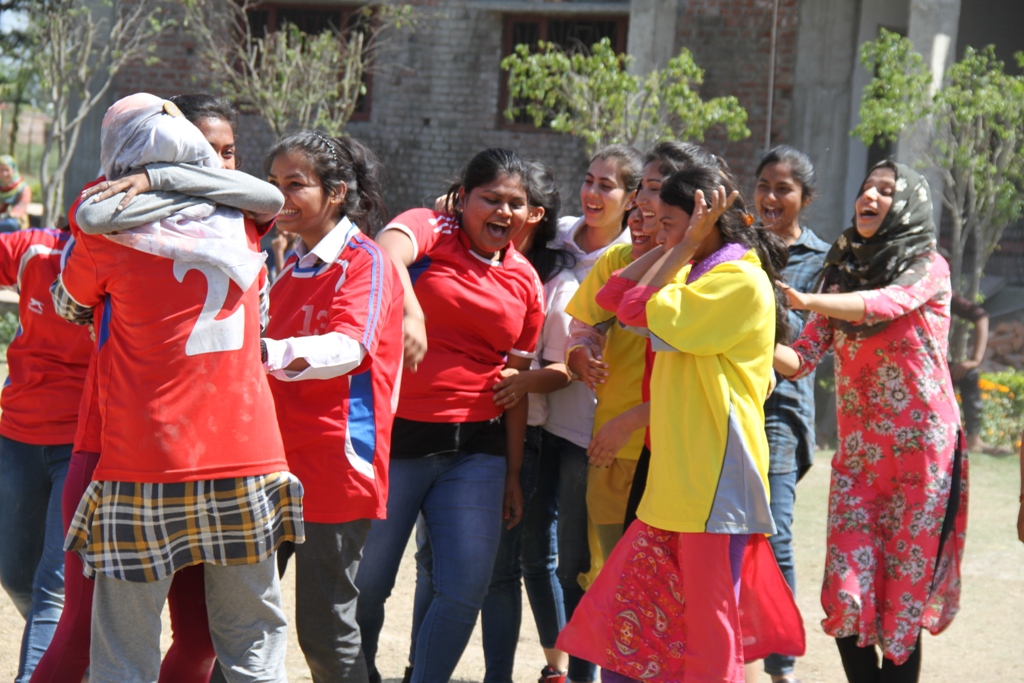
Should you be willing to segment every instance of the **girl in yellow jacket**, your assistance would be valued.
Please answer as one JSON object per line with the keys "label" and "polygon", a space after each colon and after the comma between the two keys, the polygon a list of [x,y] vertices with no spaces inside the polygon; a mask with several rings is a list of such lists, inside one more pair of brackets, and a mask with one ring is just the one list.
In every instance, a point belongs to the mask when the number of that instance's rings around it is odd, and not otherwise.
{"label": "girl in yellow jacket", "polygon": [[638,520],[631,525],[559,640],[560,648],[604,666],[605,682],[626,679],[697,682],[743,682],[743,663],[773,652],[803,654],[803,623],[765,539],[776,530],[769,510],[768,448],[764,430],[763,401],[769,392],[775,339],[785,337],[786,320],[774,284],[784,260],[784,247],[771,234],[752,228],[731,176],[718,164],[691,168],[673,174],[662,185],[658,218],[662,245],[611,278],[597,298],[602,306],[615,306],[620,322],[649,330],[655,354],[651,388],[651,431],[652,455],[648,485],[638,511]]}

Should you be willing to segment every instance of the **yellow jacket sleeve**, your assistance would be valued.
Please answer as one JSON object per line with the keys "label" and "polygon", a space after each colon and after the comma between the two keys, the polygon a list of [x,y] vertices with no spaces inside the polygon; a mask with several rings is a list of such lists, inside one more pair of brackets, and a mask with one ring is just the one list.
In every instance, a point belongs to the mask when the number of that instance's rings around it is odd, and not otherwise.
{"label": "yellow jacket sleeve", "polygon": [[615,317],[614,313],[599,306],[596,302],[596,296],[599,291],[610,278],[613,272],[627,266],[632,260],[632,245],[628,244],[613,245],[600,257],[586,276],[565,310],[570,316],[588,325],[596,326]]}
{"label": "yellow jacket sleeve", "polygon": [[709,356],[727,352],[738,343],[747,339],[765,316],[774,316],[774,294],[767,276],[759,264],[752,264],[746,258],[719,265],[689,285],[685,283],[686,268],[681,272],[678,280],[662,288],[648,302],[646,308],[648,324],[651,333],[674,349],[700,356]]}

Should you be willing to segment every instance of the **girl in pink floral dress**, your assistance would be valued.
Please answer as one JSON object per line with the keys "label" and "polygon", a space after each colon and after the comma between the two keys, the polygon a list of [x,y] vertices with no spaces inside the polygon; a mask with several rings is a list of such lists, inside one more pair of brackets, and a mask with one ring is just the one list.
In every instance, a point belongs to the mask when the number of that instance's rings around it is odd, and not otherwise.
{"label": "girl in pink floral dress", "polygon": [[[867,176],[855,205],[854,226],[846,230],[828,253],[821,294],[805,294],[787,288],[792,308],[812,311],[802,335],[791,347],[777,346],[775,368],[790,379],[810,374],[823,354],[832,348],[836,357],[836,385],[840,444],[832,462],[826,565],[822,594],[825,631],[835,637],[849,682],[890,683],[919,680],[921,628],[936,634],[947,628],[959,606],[961,560],[966,530],[967,466],[958,410],[946,363],[951,288],[948,265],[937,252],[928,183],[916,172],[900,163],[882,162]],[[876,644],[884,656],[880,666]]]}

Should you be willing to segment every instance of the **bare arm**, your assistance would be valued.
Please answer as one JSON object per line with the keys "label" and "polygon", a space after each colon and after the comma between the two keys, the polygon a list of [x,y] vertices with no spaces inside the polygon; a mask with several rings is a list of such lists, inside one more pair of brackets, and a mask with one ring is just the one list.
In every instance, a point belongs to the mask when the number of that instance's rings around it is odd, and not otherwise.
{"label": "bare arm", "polygon": [[496,404],[507,408],[519,402],[530,393],[545,394],[556,391],[569,385],[571,381],[565,365],[561,363],[554,363],[544,367],[520,371],[507,367],[502,370],[502,379],[494,385],[493,389],[495,393],[493,399]]}
{"label": "bare arm", "polygon": [[663,246],[658,245],[635,261],[631,263],[619,273],[620,277],[639,282],[644,275],[654,266],[665,253]]}
{"label": "bare arm", "polygon": [[[505,418],[507,445],[507,466],[503,513],[509,530],[519,524],[523,516],[523,494],[520,482],[520,473],[526,434],[528,414],[528,402],[520,401],[505,410]],[[528,370],[531,360],[525,357],[509,355],[505,370],[524,371]]]}
{"label": "bare arm", "polygon": [[806,293],[800,292],[782,282],[777,283],[787,296],[791,309],[812,311],[828,317],[851,322],[858,322],[864,319],[866,311],[866,306],[864,298],[856,292],[842,293]]}
{"label": "bare arm", "polygon": [[408,234],[399,230],[385,230],[375,238],[379,246],[387,252],[395,264],[404,289],[404,364],[414,373],[427,351],[427,340],[425,328],[425,317],[414,291],[408,269],[413,262],[415,254],[415,246]]}
{"label": "bare arm", "polygon": [[630,409],[605,423],[593,438],[588,447],[588,454],[591,465],[605,467],[610,465],[620,450],[627,444],[633,433],[639,429],[645,429],[650,423],[650,403],[646,402]]}
{"label": "bare arm", "polygon": [[789,379],[795,376],[799,371],[802,363],[800,357],[791,347],[780,344],[776,344],[774,353],[773,366],[776,371],[785,378]]}

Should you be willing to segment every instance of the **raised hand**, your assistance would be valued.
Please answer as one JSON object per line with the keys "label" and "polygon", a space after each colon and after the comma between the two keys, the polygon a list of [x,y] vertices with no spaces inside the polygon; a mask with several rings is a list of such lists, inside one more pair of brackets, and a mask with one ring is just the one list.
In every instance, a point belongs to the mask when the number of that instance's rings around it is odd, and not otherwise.
{"label": "raised hand", "polygon": [[684,249],[698,247],[704,242],[711,233],[720,218],[739,196],[738,190],[727,194],[725,187],[721,185],[712,192],[710,209],[706,204],[703,191],[698,189],[695,193],[694,200],[695,207],[690,219],[689,227],[681,243]]}
{"label": "raised hand", "polygon": [[123,192],[125,195],[116,208],[116,211],[122,211],[128,206],[137,194],[148,192],[152,189],[149,177],[145,171],[130,174],[113,181],[105,181],[87,189],[82,192],[83,202],[91,198],[93,202],[97,203]]}

